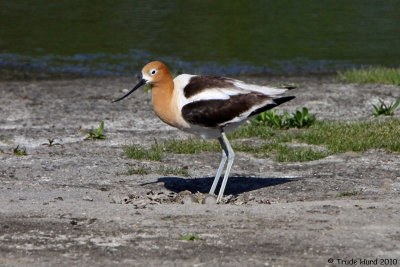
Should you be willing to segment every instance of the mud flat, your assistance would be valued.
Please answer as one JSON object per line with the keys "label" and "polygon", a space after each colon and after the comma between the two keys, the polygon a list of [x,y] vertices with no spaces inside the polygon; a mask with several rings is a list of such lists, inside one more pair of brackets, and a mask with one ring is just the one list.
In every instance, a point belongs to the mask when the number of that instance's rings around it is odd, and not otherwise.
{"label": "mud flat", "polygon": [[[300,163],[278,163],[268,159],[261,159],[245,153],[238,153],[226,191],[229,204],[217,205],[206,194],[211,185],[219,161],[220,153],[206,153],[186,155],[167,155],[159,162],[132,160],[123,155],[123,147],[128,144],[140,144],[146,146],[169,139],[184,139],[190,136],[163,124],[152,112],[150,95],[141,90],[127,100],[113,104],[109,101],[122,95],[122,89],[128,89],[137,82],[131,78],[80,79],[25,82],[0,82],[0,265],[9,266],[113,266],[117,265],[180,266],[342,266],[344,262],[395,259],[400,263],[400,154],[377,150],[370,150],[364,153],[350,153],[336,154],[320,160]],[[359,85],[339,83],[328,77],[238,77],[249,82],[264,84],[288,82],[299,83],[299,88],[293,93],[298,97],[284,106],[282,110],[293,111],[298,107],[306,107],[320,119],[331,120],[371,120],[371,105],[381,99],[392,99],[398,96],[399,87],[384,85]],[[129,168],[143,164],[186,168],[191,177],[165,176],[159,174],[135,175],[124,175]],[[101,120],[105,122],[105,140],[87,141],[80,128],[97,128]],[[12,150],[18,146],[26,148],[27,156],[16,156]],[[187,234],[194,234],[200,240],[186,241],[180,239]],[[342,192],[359,192],[344,197]]]}

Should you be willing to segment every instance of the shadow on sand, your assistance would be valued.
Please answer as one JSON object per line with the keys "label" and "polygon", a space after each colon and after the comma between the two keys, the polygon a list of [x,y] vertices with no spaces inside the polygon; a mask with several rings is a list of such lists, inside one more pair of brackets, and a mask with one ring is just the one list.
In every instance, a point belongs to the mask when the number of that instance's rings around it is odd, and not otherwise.
{"label": "shadow on sand", "polygon": [[[235,195],[250,191],[256,190],[262,188],[286,183],[299,180],[302,178],[261,178],[239,177],[230,177],[226,186],[224,194],[231,194]],[[141,184],[143,185],[152,184],[162,182],[167,189],[174,192],[178,193],[182,191],[188,190],[193,193],[199,192],[202,193],[208,193],[211,187],[214,177],[196,178],[163,177],[160,177],[156,182]],[[222,182],[222,176],[217,187],[216,191],[217,193]]]}

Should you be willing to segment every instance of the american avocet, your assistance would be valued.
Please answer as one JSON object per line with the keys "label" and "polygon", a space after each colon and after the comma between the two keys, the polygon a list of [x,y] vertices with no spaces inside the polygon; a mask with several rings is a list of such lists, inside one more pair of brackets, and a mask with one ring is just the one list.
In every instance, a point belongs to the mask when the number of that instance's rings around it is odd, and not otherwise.
{"label": "american avocet", "polygon": [[113,102],[122,100],[143,85],[149,83],[152,87],[152,101],[155,112],[162,121],[181,130],[195,134],[205,139],[212,138],[218,138],[222,148],[222,158],[209,193],[213,195],[226,162],[228,160],[225,173],[217,199],[217,203],[221,201],[234,159],[234,153],[225,133],[233,131],[247,120],[261,112],[271,109],[294,98],[294,96],[282,96],[287,89],[281,89],[244,83],[238,80],[223,77],[204,75],[194,75],[184,74],[177,76],[174,80],[166,65],[158,61],[153,61],[144,66],[142,70],[142,79],[134,88],[125,95]]}

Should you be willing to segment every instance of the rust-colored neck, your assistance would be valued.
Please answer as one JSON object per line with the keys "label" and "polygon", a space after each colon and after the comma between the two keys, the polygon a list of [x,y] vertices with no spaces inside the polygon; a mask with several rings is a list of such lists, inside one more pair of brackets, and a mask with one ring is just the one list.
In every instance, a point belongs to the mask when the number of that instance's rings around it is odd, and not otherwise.
{"label": "rust-colored neck", "polygon": [[175,106],[173,94],[174,92],[174,84],[171,75],[165,75],[162,80],[160,80],[152,84],[152,97],[153,107],[155,112],[160,119],[166,123],[172,126],[176,126],[175,118],[176,116],[174,108]]}

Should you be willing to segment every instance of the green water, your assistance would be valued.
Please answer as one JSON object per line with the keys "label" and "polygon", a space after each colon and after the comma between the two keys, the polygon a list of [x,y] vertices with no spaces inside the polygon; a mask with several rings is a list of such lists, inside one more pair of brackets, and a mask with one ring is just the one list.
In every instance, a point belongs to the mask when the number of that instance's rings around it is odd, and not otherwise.
{"label": "green water", "polygon": [[137,71],[150,60],[161,60],[174,69],[182,71],[228,74],[244,73],[305,72],[328,72],[343,68],[365,65],[377,65],[400,66],[400,0],[353,0],[245,1],[209,1],[205,0],[191,1],[152,1],[72,1],[63,0],[53,1],[43,0],[29,1],[25,0],[5,1],[0,2],[0,67],[14,67],[35,68],[50,72],[61,72],[87,74],[127,75]]}

